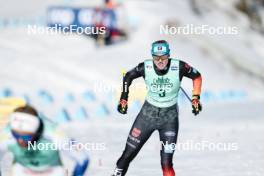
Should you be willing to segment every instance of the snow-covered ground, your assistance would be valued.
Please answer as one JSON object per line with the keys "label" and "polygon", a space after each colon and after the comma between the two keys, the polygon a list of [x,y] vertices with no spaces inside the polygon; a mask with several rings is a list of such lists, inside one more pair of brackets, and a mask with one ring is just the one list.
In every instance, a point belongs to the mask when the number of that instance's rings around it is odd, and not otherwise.
{"label": "snow-covered ground", "polygon": [[[114,86],[120,86],[122,68],[129,70],[145,59],[150,58],[150,43],[158,39],[166,39],[171,43],[172,56],[182,59],[198,69],[203,74],[203,90],[219,93],[224,90],[244,91],[246,96],[234,101],[210,101],[203,104],[205,110],[197,117],[192,117],[189,106],[181,105],[179,142],[183,141],[209,141],[215,143],[236,143],[239,148],[235,151],[177,151],[174,158],[177,175],[189,176],[194,175],[200,176],[223,175],[257,176],[264,174],[262,163],[264,163],[263,150],[264,139],[261,135],[264,131],[261,108],[264,102],[263,85],[263,72],[264,62],[262,49],[264,41],[264,37],[248,27],[248,19],[242,14],[232,9],[231,2],[221,3],[215,1],[206,5],[207,10],[202,17],[196,16],[191,10],[188,1],[130,1],[124,2],[124,7],[129,16],[130,23],[136,26],[130,35],[129,40],[112,46],[97,48],[92,40],[83,36],[43,35],[28,35],[26,28],[0,28],[0,71],[1,83],[0,88],[10,87],[17,95],[27,94],[34,98],[32,103],[52,118],[55,112],[65,105],[61,99],[66,91],[79,94],[88,89],[93,89],[95,84],[101,83]],[[69,134],[81,141],[104,142],[106,146],[106,151],[90,151],[92,161],[88,175],[101,176],[110,175],[114,168],[115,163],[123,150],[128,132],[137,112],[131,110],[127,116],[121,116],[113,108],[115,103],[107,103],[111,114],[103,119],[90,116],[89,120],[71,122],[65,125]],[[159,160],[158,136],[155,132],[151,138],[131,165],[128,174],[132,176],[161,175]],[[176,22],[183,26],[187,24],[201,25],[206,24],[212,26],[229,25],[238,27],[238,35],[163,35],[159,34],[161,24],[165,25],[169,21]],[[0,12],[2,18],[30,17],[43,14],[47,5],[55,3],[38,1],[28,1],[29,5],[9,8],[2,6]],[[55,95],[56,100],[53,105],[43,105],[37,101],[36,92],[41,89],[45,89]],[[98,92],[96,103],[105,102],[105,93]],[[190,80],[184,79],[183,84],[190,94],[192,85]],[[66,106],[70,109],[83,103],[79,100]],[[116,102],[117,90],[113,95],[112,102]],[[84,1],[76,1],[71,3],[85,5]],[[142,83],[142,80],[138,80],[134,83]],[[67,1],[68,6],[72,1]]]}
{"label": "snow-covered ground", "polygon": [[[261,135],[264,131],[263,126],[263,120],[261,115],[244,116],[240,116],[239,113],[234,113],[234,108],[222,107],[219,109],[226,112],[221,115],[220,111],[211,112],[206,111],[198,117],[193,117],[187,108],[181,111],[180,122],[180,127],[178,143],[186,145],[209,143],[220,145],[222,144],[227,147],[234,144],[235,148],[226,151],[221,148],[218,150],[214,148],[212,149],[205,148],[205,150],[182,148],[175,152],[174,162],[174,166],[176,170],[177,176],[190,176],[195,175],[199,176],[222,175],[238,176],[236,175],[249,176],[259,176],[263,175],[264,171],[262,166],[263,162],[263,144],[264,140]],[[108,119],[93,119],[86,124],[78,122],[71,124],[70,130],[74,134],[77,129],[83,129],[78,131],[78,135],[82,136],[79,141],[86,142],[94,141],[99,143],[104,142],[106,145],[106,150],[102,151],[95,151],[91,152],[92,163],[88,174],[101,176],[106,175],[110,175],[113,170],[116,161],[121,154],[124,148],[127,135],[133,120],[134,116],[128,114],[128,117]],[[160,167],[159,152],[159,142],[158,133],[154,132],[150,139],[143,148],[131,165],[127,175],[136,176],[141,176],[150,175],[157,176],[162,175]],[[253,112],[257,112],[256,109],[260,107],[263,102],[254,104]],[[240,107],[235,107],[236,111],[240,111]],[[258,113],[261,113],[259,109]]]}

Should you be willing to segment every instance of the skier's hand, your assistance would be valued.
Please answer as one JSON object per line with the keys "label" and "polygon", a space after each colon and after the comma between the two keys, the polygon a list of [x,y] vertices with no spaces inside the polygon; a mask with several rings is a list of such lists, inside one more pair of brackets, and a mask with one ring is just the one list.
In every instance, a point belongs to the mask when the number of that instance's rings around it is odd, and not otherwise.
{"label": "skier's hand", "polygon": [[85,174],[85,170],[86,171],[89,164],[89,160],[88,158],[86,159],[81,163],[78,163],[78,161],[74,169],[72,176],[82,176]]}
{"label": "skier's hand", "polygon": [[200,111],[202,111],[202,106],[199,99],[200,99],[200,96],[198,95],[193,95],[192,98],[192,113],[195,115],[199,114]]}
{"label": "skier's hand", "polygon": [[128,107],[127,102],[127,100],[123,99],[121,99],[119,103],[117,108],[118,112],[122,114],[126,114],[127,112]]}

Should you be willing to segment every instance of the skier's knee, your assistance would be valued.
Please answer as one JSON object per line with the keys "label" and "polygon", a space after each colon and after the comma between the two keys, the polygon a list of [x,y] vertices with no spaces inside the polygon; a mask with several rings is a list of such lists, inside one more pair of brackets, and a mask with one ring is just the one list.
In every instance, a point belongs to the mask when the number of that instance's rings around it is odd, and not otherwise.
{"label": "skier's knee", "polygon": [[136,152],[134,151],[128,151],[123,154],[123,159],[128,162],[130,162],[134,157]]}
{"label": "skier's knee", "polygon": [[170,161],[161,161],[161,166],[162,168],[166,168],[173,167],[173,163]]}
{"label": "skier's knee", "polygon": [[161,166],[164,167],[172,167],[173,165],[172,161],[173,163],[172,158],[172,154],[162,153],[161,156]]}

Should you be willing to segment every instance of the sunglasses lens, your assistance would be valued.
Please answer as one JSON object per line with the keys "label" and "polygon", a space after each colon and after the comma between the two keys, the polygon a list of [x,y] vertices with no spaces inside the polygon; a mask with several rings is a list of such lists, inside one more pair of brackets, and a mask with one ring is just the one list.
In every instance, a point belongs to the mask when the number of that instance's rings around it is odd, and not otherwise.
{"label": "sunglasses lens", "polygon": [[153,60],[158,61],[162,61],[166,60],[166,58],[158,57],[157,57]]}
{"label": "sunglasses lens", "polygon": [[156,61],[164,61],[168,59],[168,55],[156,56],[158,55],[153,55],[153,59]]}
{"label": "sunglasses lens", "polygon": [[31,141],[33,137],[33,135],[24,134],[26,135],[19,134],[13,131],[12,132],[13,136],[18,140],[19,139],[21,139],[25,141]]}

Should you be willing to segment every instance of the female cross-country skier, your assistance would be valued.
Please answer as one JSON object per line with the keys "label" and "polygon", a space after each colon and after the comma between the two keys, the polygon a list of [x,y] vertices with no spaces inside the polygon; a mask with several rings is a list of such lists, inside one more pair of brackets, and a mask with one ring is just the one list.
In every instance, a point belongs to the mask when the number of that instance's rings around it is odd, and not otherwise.
{"label": "female cross-country skier", "polygon": [[117,165],[115,170],[113,176],[124,176],[128,169],[130,163],[136,156],[144,144],[155,130],[159,131],[160,140],[163,144],[160,153],[163,176],[175,176],[175,174],[172,163],[174,150],[171,146],[176,144],[178,132],[178,111],[177,98],[183,76],[190,78],[193,82],[192,107],[192,111],[196,116],[202,109],[202,107],[199,100],[200,99],[202,80],[201,74],[194,68],[183,61],[176,59],[170,58],[170,53],[169,44],[164,40],[161,40],[153,42],[151,52],[153,59],[144,61],[126,74],[123,79],[123,89],[118,107],[118,111],[122,114],[126,114],[128,106],[127,103],[129,91],[129,87],[134,79],[142,76],[144,78],[147,89],[147,93],[146,100],[133,125],[131,129],[127,140],[125,149],[122,155],[118,160],[116,164]]}
{"label": "female cross-country skier", "polygon": [[[12,170],[5,168],[11,176],[35,176],[39,175],[60,176],[68,175],[77,176],[83,176],[87,168],[89,161],[87,154],[83,151],[79,151],[74,148],[70,148],[68,139],[61,131],[57,131],[53,126],[48,126],[46,122],[42,119],[34,108],[28,105],[16,108],[11,114],[9,123],[5,129],[1,132],[0,145],[0,154],[10,152],[13,156]],[[63,163],[61,159],[62,154],[72,160],[76,163],[71,174],[68,171],[63,168]],[[59,147],[59,144],[62,144],[63,148]],[[34,149],[32,145],[36,144]],[[47,146],[44,149],[43,146]]]}

